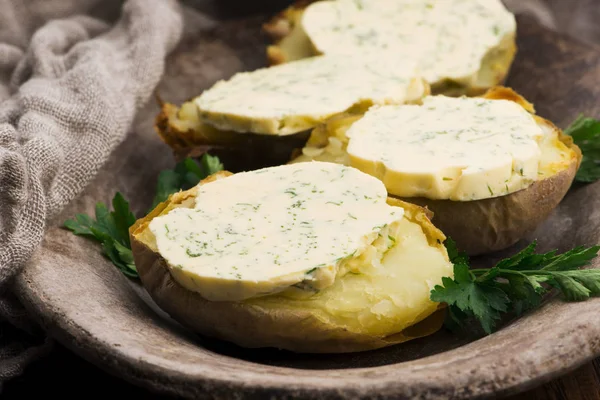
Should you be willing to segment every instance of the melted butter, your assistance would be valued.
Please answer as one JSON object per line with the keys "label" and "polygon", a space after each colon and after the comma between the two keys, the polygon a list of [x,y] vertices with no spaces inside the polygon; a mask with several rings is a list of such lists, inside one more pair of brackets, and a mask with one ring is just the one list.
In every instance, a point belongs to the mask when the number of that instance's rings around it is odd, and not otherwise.
{"label": "melted butter", "polygon": [[332,285],[342,265],[344,274],[352,267],[351,259],[360,257],[369,250],[385,228],[402,219],[403,209],[386,204],[387,193],[383,184],[376,179],[355,169],[336,164],[315,162],[268,168],[234,175],[199,187],[194,209],[178,208],[153,220],[148,226],[156,238],[158,251],[171,267],[172,274],[184,287],[198,292],[209,301],[236,301],[283,291],[294,285],[306,286],[312,290],[319,290]]}
{"label": "melted butter", "polygon": [[441,96],[426,97],[423,105],[387,106],[374,108],[347,130],[349,164],[381,179],[391,194],[403,197],[422,197],[463,201],[501,196],[523,189],[538,179],[538,168],[543,154],[539,144],[544,137],[544,132],[531,115],[516,103],[505,100],[488,100],[480,98],[452,98]]}
{"label": "melted butter", "polygon": [[201,121],[220,129],[254,133],[287,135],[310,129],[334,114],[341,113],[355,106],[361,107],[365,110],[373,104],[399,104],[421,98],[428,89],[417,76],[414,63],[409,63],[398,57],[392,57],[383,62],[373,63],[361,57],[333,55],[313,57],[295,62],[249,72],[238,73],[229,80],[219,82],[195,100]]}
{"label": "melted butter", "polygon": [[514,16],[508,12],[499,0],[337,0],[315,2],[304,11],[301,26],[319,54],[346,54],[355,55],[375,50],[380,53],[379,59],[385,58],[382,54],[400,55],[407,60],[417,61],[424,77],[431,83],[449,79],[467,84],[474,79],[486,54],[501,44],[507,38],[515,35],[516,23]]}

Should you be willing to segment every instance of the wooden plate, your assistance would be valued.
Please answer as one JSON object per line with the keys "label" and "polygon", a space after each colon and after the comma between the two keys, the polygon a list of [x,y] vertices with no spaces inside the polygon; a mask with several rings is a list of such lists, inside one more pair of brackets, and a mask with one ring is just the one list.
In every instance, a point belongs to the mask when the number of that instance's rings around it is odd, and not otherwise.
{"label": "wooden plate", "polygon": [[[19,296],[50,334],[74,351],[108,371],[133,382],[159,391],[191,398],[355,398],[411,398],[444,399],[506,394],[526,389],[569,371],[600,354],[600,298],[580,303],[566,303],[555,299],[490,336],[470,341],[441,330],[433,336],[382,350],[348,355],[301,355],[275,350],[245,350],[230,344],[196,336],[182,328],[157,309],[141,287],[125,278],[100,254],[98,246],[59,228],[61,222],[79,212],[92,213],[96,201],[108,202],[117,189],[131,200],[134,209],[145,210],[149,205],[158,171],[173,164],[171,153],[157,138],[152,129],[152,119],[158,108],[150,103],[141,113],[130,135],[90,187],[52,224],[42,247],[17,281]],[[600,116],[600,52],[542,29],[530,20],[520,20],[519,54],[508,83],[535,103],[539,113],[564,127],[581,112]],[[168,63],[166,75],[159,89],[162,98],[177,103],[193,96],[219,79],[228,77],[237,71],[254,69],[264,64],[264,40],[258,30],[265,17],[229,19],[218,24],[191,10],[186,10],[187,25],[185,38]],[[600,242],[600,183],[573,188],[563,203],[535,235],[543,249],[566,249],[576,245],[592,245]]]}

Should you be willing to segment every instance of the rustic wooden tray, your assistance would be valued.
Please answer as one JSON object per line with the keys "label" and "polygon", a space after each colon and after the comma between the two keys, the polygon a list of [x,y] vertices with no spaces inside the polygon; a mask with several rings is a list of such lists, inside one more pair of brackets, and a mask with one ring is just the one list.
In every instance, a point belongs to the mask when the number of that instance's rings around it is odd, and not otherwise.
{"label": "rustic wooden tray", "polygon": [[[72,350],[106,370],[140,385],[162,392],[193,398],[326,398],[418,398],[437,399],[476,397],[514,393],[534,386],[573,369],[600,354],[600,298],[580,303],[565,303],[555,298],[536,311],[503,327],[498,333],[470,342],[442,330],[433,336],[385,349],[363,353],[343,355],[301,355],[275,350],[246,350],[227,343],[196,336],[182,328],[157,309],[141,287],[123,276],[101,255],[96,245],[59,228],[61,222],[79,212],[92,213],[96,201],[109,201],[117,189],[132,201],[133,209],[144,210],[149,206],[158,172],[173,165],[172,155],[153,132],[152,123],[158,107],[150,103],[140,114],[129,136],[94,182],[51,226],[42,247],[17,281],[18,295],[49,333]],[[564,127],[580,113],[600,116],[600,51],[545,30],[530,20],[520,19],[518,43],[520,50],[508,83],[536,104],[538,113]],[[220,78],[225,78],[240,70],[250,70],[264,65],[264,39],[259,32],[264,16],[227,19],[217,23],[190,9],[186,13],[186,32],[183,42],[170,58],[159,92],[164,99],[177,103],[196,95]],[[538,239],[542,249],[565,249],[577,245],[592,245],[600,242],[600,188],[599,184],[573,187],[563,203],[532,237]]]}

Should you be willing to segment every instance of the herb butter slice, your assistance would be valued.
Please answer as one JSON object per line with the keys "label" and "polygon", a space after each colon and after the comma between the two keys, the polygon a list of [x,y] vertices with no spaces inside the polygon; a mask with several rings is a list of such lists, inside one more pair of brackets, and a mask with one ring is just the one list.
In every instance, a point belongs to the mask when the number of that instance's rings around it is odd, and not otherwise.
{"label": "herb butter slice", "polygon": [[486,80],[491,77],[477,76],[483,73],[493,75],[506,73],[495,69],[505,66],[484,65],[487,61],[498,62],[503,59],[502,52],[513,54],[516,23],[514,16],[503,6],[500,0],[337,0],[315,2],[306,8],[301,19],[301,27],[318,54],[350,54],[360,58],[366,52],[378,51],[380,61],[391,54],[400,55],[406,59],[417,61],[425,79],[433,85],[448,80],[469,86],[478,85],[477,81]]}
{"label": "herb butter slice", "polygon": [[236,74],[230,80],[218,82],[195,100],[201,121],[224,131],[231,131],[278,135],[294,134],[314,127],[331,116],[348,110],[356,106],[363,110],[374,104],[400,104],[421,99],[428,91],[428,86],[417,76],[415,64],[396,57],[374,63],[362,57],[346,56],[317,56],[292,63]]}
{"label": "herb butter slice", "polygon": [[491,100],[480,98],[453,98],[442,96],[429,96],[424,99],[423,105],[387,106],[372,109],[364,117],[349,128],[347,134],[349,141],[347,149],[351,165],[382,180],[391,194],[402,197],[421,197],[465,201],[502,196],[525,188],[538,179],[538,167],[543,155],[540,145],[544,140],[544,132],[532,115],[515,102],[504,100]]}
{"label": "herb butter slice", "polygon": [[292,287],[297,291],[314,292],[332,285],[337,275],[351,272],[360,267],[359,259],[377,263],[389,246],[382,249],[378,239],[383,236],[392,248],[393,237],[388,240],[388,232],[402,220],[404,212],[403,208],[388,206],[386,189],[380,181],[356,169],[332,163],[312,162],[275,167],[233,175],[198,187],[195,208],[176,208],[167,214],[153,219],[149,226],[156,239],[158,251],[167,262],[175,279],[185,287],[212,301],[237,301],[283,291]]}

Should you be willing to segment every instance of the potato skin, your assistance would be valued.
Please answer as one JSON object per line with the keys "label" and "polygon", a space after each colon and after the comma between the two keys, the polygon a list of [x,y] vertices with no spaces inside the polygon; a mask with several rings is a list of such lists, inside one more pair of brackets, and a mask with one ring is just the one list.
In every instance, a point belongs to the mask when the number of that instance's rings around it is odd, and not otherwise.
{"label": "potato skin", "polygon": [[161,138],[173,151],[175,158],[179,161],[187,157],[199,157],[208,152],[219,157],[229,170],[236,172],[279,165],[286,163],[295,150],[304,145],[309,135],[308,131],[286,136],[276,136],[255,134],[220,131],[210,126],[201,124],[197,119],[184,122],[177,117],[181,108],[169,103],[162,103],[161,110],[155,119],[154,129]]}
{"label": "potato skin", "polygon": [[[575,153],[575,157],[567,168],[545,179],[537,181],[525,189],[501,197],[471,201],[434,200],[416,197],[403,199],[427,208],[434,212],[434,224],[456,242],[459,249],[465,251],[470,255],[478,255],[501,250],[513,245],[536,229],[560,203],[570,188],[581,162],[582,154],[571,138],[549,121],[534,115],[538,124],[545,124],[558,133],[559,140]],[[495,87],[486,92],[483,98],[511,100],[517,103],[530,113],[535,113],[534,106],[513,90],[505,87]]]}
{"label": "potato skin", "polygon": [[[153,249],[154,245],[144,235],[151,220],[162,213],[178,206],[190,206],[197,192],[193,189],[175,194],[167,201],[161,204],[147,216],[137,221],[130,229],[130,235],[133,253],[140,278],[145,288],[157,304],[173,318],[193,331],[208,336],[226,340],[248,348],[271,347],[306,353],[339,353],[365,351],[400,343],[434,333],[441,327],[445,314],[442,306],[435,312],[418,323],[397,334],[383,337],[351,332],[338,326],[333,326],[319,320],[309,311],[281,308],[265,307],[245,302],[212,302],[204,299],[198,293],[187,290],[172,278],[166,261]],[[403,206],[424,229],[430,239],[442,246],[444,235],[432,225],[429,219],[431,213],[416,206],[404,203],[396,199],[389,199],[390,204]],[[213,175],[202,182],[206,183],[230,175],[227,171]]]}
{"label": "potato skin", "polygon": [[577,162],[573,162],[569,168],[549,178],[534,183],[527,188],[511,194],[494,198],[463,202],[447,200],[434,200],[423,198],[408,198],[402,199],[432,210],[435,216],[433,220],[440,229],[457,243],[458,248],[472,255],[477,255],[501,250],[511,246],[527,235],[533,232],[539,224],[545,220],[556,206],[560,203],[570,187],[578,168]]}
{"label": "potato skin", "polygon": [[417,325],[398,334],[388,337],[378,337],[352,333],[340,328],[333,328],[321,322],[308,312],[289,310],[276,311],[242,303],[226,302],[209,302],[196,293],[185,289],[172,278],[163,259],[140,242],[133,239],[132,244],[139,273],[144,286],[157,304],[173,318],[197,333],[233,342],[241,346],[250,348],[271,347],[306,353],[339,353],[371,350],[399,343],[437,331],[441,326],[443,319],[443,311],[439,311],[421,323],[432,325],[414,337],[409,334]]}

